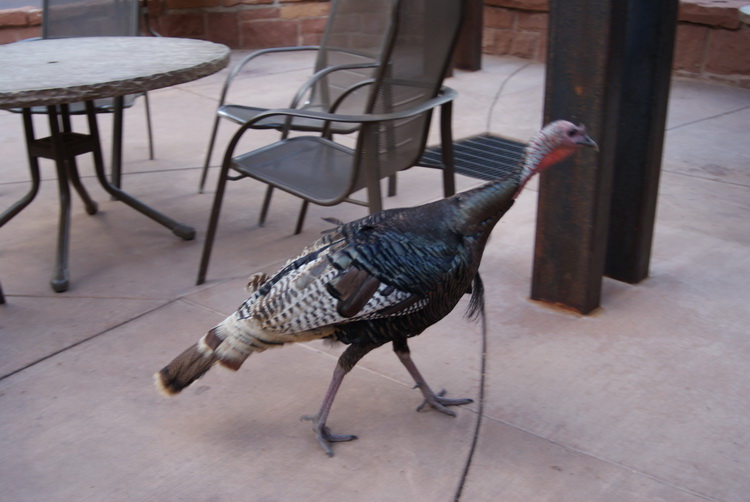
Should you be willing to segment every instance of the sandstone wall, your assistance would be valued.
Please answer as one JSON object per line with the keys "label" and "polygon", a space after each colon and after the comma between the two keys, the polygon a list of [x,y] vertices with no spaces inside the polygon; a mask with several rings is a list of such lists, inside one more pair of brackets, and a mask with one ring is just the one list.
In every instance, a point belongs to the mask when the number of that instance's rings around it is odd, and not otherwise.
{"label": "sandstone wall", "polygon": [[[316,44],[323,32],[330,5],[328,0],[149,0],[149,9],[154,29],[165,36],[199,38],[223,43],[233,48],[250,49],[269,47]],[[673,68],[674,74],[721,81],[750,89],[750,25],[741,21],[738,9],[750,0],[681,0]],[[546,58],[546,37],[548,21],[548,0],[484,0],[483,53],[498,55],[510,55],[542,61]],[[25,8],[0,11],[0,44],[40,35],[41,19],[40,9]]]}

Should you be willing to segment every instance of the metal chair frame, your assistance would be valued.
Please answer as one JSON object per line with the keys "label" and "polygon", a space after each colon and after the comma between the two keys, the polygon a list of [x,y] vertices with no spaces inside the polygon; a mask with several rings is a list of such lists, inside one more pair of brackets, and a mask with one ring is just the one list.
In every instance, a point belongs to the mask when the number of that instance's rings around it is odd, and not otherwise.
{"label": "metal chair frame", "polygon": [[[224,118],[240,125],[252,119],[269,108],[232,104],[226,104],[227,96],[235,79],[245,68],[250,63],[262,56],[274,54],[298,52],[316,52],[317,55],[313,73],[296,92],[287,108],[306,109],[320,104],[313,101],[312,97],[316,92],[320,94],[322,103],[328,103],[327,77],[336,72],[377,68],[379,55],[382,51],[383,45],[377,54],[367,53],[354,46],[350,47],[340,44],[329,46],[329,38],[338,21],[337,16],[342,11],[344,16],[347,11],[347,3],[365,5],[359,0],[333,0],[326,28],[320,45],[311,45],[262,49],[248,54],[233,67],[226,79],[221,92],[213,124],[199,185],[199,193],[203,192],[219,126],[220,119]],[[275,129],[285,132],[292,131],[320,131],[323,125],[319,122],[302,120],[298,117],[289,117],[282,123],[271,121],[256,124],[256,128]],[[340,54],[346,53],[365,59],[372,59],[373,63],[328,65],[328,54],[334,51]],[[331,126],[331,133],[342,134],[349,134],[357,130],[357,124],[335,124]],[[397,1],[389,0],[382,3],[392,9]],[[382,29],[383,41],[387,35],[389,27],[383,24]],[[383,17],[390,18],[389,12],[383,12]],[[315,111],[331,111],[324,108]]]}
{"label": "metal chair frame", "polygon": [[[440,125],[444,195],[449,196],[455,192],[451,128],[452,102],[457,94],[451,89],[440,85],[447,69],[461,24],[460,15],[454,33],[445,33],[446,38],[453,36],[446,48],[447,54],[441,54],[442,73],[437,81],[416,82],[399,79],[399,70],[394,64],[407,65],[405,61],[392,62],[390,58],[397,49],[395,44],[405,36],[396,29],[389,37],[389,46],[384,53],[389,63],[380,65],[376,76],[353,85],[332,105],[332,113],[293,108],[269,110],[242,124],[229,143],[223,159],[197,279],[198,284],[204,283],[215,236],[227,181],[249,177],[266,183],[268,187],[261,211],[260,224],[264,222],[273,188],[279,188],[304,200],[294,233],[300,233],[309,202],[330,206],[346,201],[368,206],[371,213],[382,209],[380,180],[418,164],[426,145],[432,111],[438,107],[441,111]],[[323,125],[319,136],[308,134],[290,138],[286,129],[279,141],[236,157],[235,151],[244,134],[253,129],[263,128],[271,119],[278,124],[288,124],[294,119],[313,121]],[[366,114],[339,114],[334,111],[353,92],[367,86],[373,88]],[[358,130],[356,147],[352,149],[333,141],[331,131],[335,124],[350,124]],[[422,132],[416,132],[403,153],[393,127],[416,121]],[[425,89],[429,92],[405,97],[410,106],[399,102],[403,96],[394,96],[402,89]],[[351,200],[350,194],[366,188],[367,202]],[[463,10],[464,0],[443,0],[443,5]],[[399,11],[395,9],[393,26],[399,26]],[[408,3],[427,0],[400,0],[409,7]],[[432,97],[428,96],[434,85],[438,85]]]}

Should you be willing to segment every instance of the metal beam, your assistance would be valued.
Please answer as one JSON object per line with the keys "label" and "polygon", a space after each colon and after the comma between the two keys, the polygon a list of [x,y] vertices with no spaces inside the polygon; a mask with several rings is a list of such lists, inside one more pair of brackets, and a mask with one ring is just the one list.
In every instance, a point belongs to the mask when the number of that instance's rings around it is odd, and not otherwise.
{"label": "metal beam", "polygon": [[483,32],[483,0],[468,0],[465,4],[465,16],[462,29],[454,53],[454,64],[456,68],[468,71],[477,71],[481,69],[482,40]]}
{"label": "metal beam", "polygon": [[585,152],[543,175],[540,184],[532,292],[531,298],[564,306],[585,314],[599,307],[603,274],[632,283],[642,280],[648,273],[667,105],[678,0],[550,0],[550,24],[544,121],[564,118],[584,123],[601,148],[599,155]]}
{"label": "metal beam", "polygon": [[601,148],[599,153],[586,151],[543,174],[540,180],[537,226],[531,298],[564,306],[585,314],[597,308],[600,302],[602,277],[604,272],[617,127],[627,0],[550,0],[550,14],[544,121],[563,119],[584,123]]}
{"label": "metal beam", "polygon": [[623,59],[626,70],[623,74],[608,243],[606,259],[605,274],[615,279],[630,283],[637,283],[648,276],[665,130],[678,6],[678,0],[629,0],[628,4],[625,53]]}

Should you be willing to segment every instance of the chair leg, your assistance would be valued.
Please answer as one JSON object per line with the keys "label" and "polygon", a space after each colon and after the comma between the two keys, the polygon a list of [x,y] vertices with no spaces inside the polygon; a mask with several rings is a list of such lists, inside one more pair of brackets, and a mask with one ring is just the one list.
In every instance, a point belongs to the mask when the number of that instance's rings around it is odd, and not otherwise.
{"label": "chair leg", "polygon": [[363,161],[369,213],[372,214],[382,210],[381,180],[378,174],[380,170],[378,166],[378,153],[377,136],[374,129],[364,127],[360,134],[365,134],[365,140],[363,146],[365,154]]}
{"label": "chair leg", "polygon": [[226,185],[228,179],[229,163],[227,162],[222,166],[215,195],[206,235],[196,285],[204,284],[205,280],[213,244],[215,237]]}
{"label": "chair leg", "polygon": [[150,103],[148,93],[144,92],[143,96],[144,100],[146,119],[147,130],[149,142],[149,160],[154,160],[154,146],[152,124],[151,118]]}
{"label": "chair leg", "polygon": [[444,197],[452,196],[455,192],[455,182],[454,161],[452,127],[452,103],[450,101],[441,106],[440,111],[441,150],[441,159],[443,166],[443,175]]}
{"label": "chair leg", "polygon": [[307,210],[309,206],[309,201],[303,200],[298,217],[297,224],[296,223],[294,234],[296,235],[301,233],[304,222],[306,215]]}
{"label": "chair leg", "polygon": [[220,116],[216,114],[211,134],[207,152],[203,168],[199,185],[199,193],[203,193],[204,189],[211,157],[213,149],[215,144],[215,140],[217,135]]}
{"label": "chair leg", "polygon": [[4,304],[6,303],[4,295],[2,288],[2,286],[0,283],[0,304]]}
{"label": "chair leg", "polygon": [[273,191],[273,187],[270,185],[268,185],[261,209],[259,220],[259,226],[263,226],[265,223],[268,211],[270,204]]}
{"label": "chair leg", "polygon": [[387,193],[388,197],[392,197],[396,195],[397,189],[397,176],[398,175],[394,174],[388,177],[388,189]]}
{"label": "chair leg", "polygon": [[372,214],[379,211],[383,209],[381,192],[380,185],[380,181],[374,181],[367,187],[368,199],[368,205],[369,213]]}

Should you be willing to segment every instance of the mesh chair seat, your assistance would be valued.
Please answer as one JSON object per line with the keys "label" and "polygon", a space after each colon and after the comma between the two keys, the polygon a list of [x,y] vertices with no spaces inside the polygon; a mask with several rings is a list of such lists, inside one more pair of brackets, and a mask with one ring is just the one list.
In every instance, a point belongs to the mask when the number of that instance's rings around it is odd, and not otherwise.
{"label": "mesh chair seat", "polygon": [[232,159],[232,168],[238,172],[302,198],[315,200],[320,205],[334,205],[340,203],[351,190],[354,181],[352,165],[354,161],[355,151],[324,138],[305,136],[290,139],[284,142],[277,143],[239,156]]}

